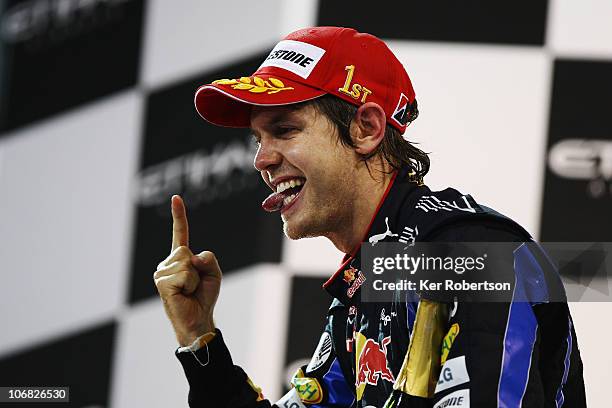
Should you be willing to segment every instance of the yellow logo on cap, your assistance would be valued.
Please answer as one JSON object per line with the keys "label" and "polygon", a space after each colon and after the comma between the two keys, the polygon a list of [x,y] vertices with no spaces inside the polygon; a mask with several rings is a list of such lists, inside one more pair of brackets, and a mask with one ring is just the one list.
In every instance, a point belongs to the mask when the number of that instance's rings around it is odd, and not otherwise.
{"label": "yellow logo on cap", "polygon": [[361,84],[355,83],[351,85],[355,69],[355,65],[349,65],[344,68],[348,72],[343,87],[339,88],[338,87],[338,91],[350,96],[356,100],[360,98],[362,91],[363,95],[361,98],[361,103],[365,103],[368,95],[372,94],[372,91]]}
{"label": "yellow logo on cap", "polygon": [[231,85],[232,88],[238,90],[247,90],[253,93],[262,93],[267,92],[267,94],[272,94],[287,90],[293,90],[293,87],[286,87],[284,83],[280,80],[275,78],[269,78],[266,80],[256,76],[251,77],[242,77],[238,79],[222,79],[212,82],[213,85]]}

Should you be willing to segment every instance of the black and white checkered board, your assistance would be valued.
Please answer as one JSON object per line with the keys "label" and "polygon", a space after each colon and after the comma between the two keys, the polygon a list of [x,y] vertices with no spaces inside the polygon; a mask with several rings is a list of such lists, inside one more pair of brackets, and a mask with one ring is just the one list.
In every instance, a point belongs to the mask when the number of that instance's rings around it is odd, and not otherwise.
{"label": "black and white checkered board", "polygon": [[[173,353],[176,343],[154,289],[151,274],[170,248],[169,196],[183,193],[188,205],[194,250],[211,249],[217,253],[226,274],[216,317],[235,358],[272,399],[280,396],[290,371],[306,358],[316,344],[328,299],[319,286],[336,267],[340,254],[324,239],[291,242],[283,238],[279,218],[258,210],[266,191],[252,167],[253,148],[247,131],[215,129],[198,118],[192,100],[195,88],[204,81],[250,73],[278,39],[296,28],[317,24],[351,26],[383,37],[405,65],[415,85],[421,115],[405,134],[431,153],[432,169],[426,180],[433,189],[451,185],[518,220],[535,235],[545,240],[612,241],[612,122],[609,118],[612,78],[612,3],[606,0],[420,1],[339,1],[138,0],[6,0],[1,2],[0,87],[0,258],[2,262],[0,292],[0,385],[70,385],[73,407],[151,407],[186,406],[187,385]],[[612,329],[594,319],[612,311],[610,304],[573,304],[590,404],[601,407],[608,398],[604,380],[612,361],[605,351]]]}

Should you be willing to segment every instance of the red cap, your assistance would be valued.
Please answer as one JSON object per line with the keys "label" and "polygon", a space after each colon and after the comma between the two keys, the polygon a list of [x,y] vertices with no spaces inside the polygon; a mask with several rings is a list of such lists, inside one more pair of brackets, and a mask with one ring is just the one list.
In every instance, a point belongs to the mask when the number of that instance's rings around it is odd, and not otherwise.
{"label": "red cap", "polygon": [[250,127],[251,106],[275,106],[293,104],[313,99],[326,94],[331,94],[357,106],[365,102],[375,102],[383,108],[387,117],[387,122],[403,133],[408,123],[415,99],[415,94],[410,80],[403,66],[383,41],[372,35],[358,32],[353,29],[337,27],[315,27],[299,30],[288,35],[275,46],[256,72],[249,76],[236,79],[222,79],[200,87],[195,93],[195,105],[198,112],[204,119],[216,125],[232,127]]}

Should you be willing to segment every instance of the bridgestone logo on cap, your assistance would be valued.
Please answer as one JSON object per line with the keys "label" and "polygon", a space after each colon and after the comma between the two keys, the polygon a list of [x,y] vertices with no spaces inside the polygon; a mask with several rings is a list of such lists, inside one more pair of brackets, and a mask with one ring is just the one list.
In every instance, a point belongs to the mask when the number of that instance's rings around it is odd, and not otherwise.
{"label": "bridgestone logo on cap", "polygon": [[285,69],[305,79],[307,79],[324,54],[325,50],[316,46],[302,42],[290,40],[283,40],[278,43],[270,53],[268,57],[264,61],[259,68],[267,66],[273,66]]}

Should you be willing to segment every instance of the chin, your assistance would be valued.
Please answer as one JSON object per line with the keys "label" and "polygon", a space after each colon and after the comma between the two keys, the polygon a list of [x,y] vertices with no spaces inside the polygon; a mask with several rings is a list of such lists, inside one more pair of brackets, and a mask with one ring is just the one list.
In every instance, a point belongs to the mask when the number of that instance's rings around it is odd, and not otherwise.
{"label": "chin", "polygon": [[284,235],[288,238],[292,240],[297,240],[303,238],[305,238],[301,235],[296,233],[298,232],[288,226],[287,223],[284,223],[283,228]]}
{"label": "chin", "polygon": [[285,235],[286,236],[290,239],[294,240],[298,240],[298,239],[310,237],[307,233],[300,228],[296,226],[291,222],[284,221],[283,226],[283,231]]}
{"label": "chin", "polygon": [[308,220],[299,220],[291,219],[289,220],[283,220],[283,232],[289,239],[296,240],[304,238],[311,238],[321,236],[324,234],[320,231],[313,225],[309,225]]}

